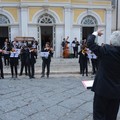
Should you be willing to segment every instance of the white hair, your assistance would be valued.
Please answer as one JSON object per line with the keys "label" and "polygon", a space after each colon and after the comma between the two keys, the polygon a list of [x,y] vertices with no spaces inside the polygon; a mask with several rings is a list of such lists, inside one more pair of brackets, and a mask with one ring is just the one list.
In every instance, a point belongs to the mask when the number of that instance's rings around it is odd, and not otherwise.
{"label": "white hair", "polygon": [[110,39],[110,44],[112,44],[114,46],[120,46],[120,31],[115,31],[111,34]]}

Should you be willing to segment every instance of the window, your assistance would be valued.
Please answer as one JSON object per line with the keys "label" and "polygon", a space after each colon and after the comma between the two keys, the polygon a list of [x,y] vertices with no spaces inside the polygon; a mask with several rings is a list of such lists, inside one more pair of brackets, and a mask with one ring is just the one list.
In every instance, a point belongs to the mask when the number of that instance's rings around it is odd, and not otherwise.
{"label": "window", "polygon": [[85,25],[90,26],[88,25],[92,26],[90,25],[94,26],[98,24],[97,23],[96,19],[92,16],[88,15],[89,16],[84,17],[81,23],[81,24],[87,26]]}
{"label": "window", "polygon": [[38,19],[38,23],[45,24],[54,24],[55,23],[55,19],[50,15],[46,13],[46,14],[41,15]]}
{"label": "window", "polygon": [[10,23],[9,19],[5,16],[0,14],[0,24],[9,24]]}

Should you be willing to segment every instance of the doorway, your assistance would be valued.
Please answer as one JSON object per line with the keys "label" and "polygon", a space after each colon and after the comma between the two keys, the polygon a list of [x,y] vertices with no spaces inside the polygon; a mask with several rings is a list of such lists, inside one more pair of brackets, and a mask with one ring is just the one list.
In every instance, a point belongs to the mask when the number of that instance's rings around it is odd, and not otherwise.
{"label": "doorway", "polygon": [[0,48],[2,49],[4,45],[5,39],[7,38],[8,40],[8,27],[4,26],[0,27]]}
{"label": "doorway", "polygon": [[41,49],[43,49],[47,41],[48,42],[49,42],[51,47],[53,47],[53,26],[41,26]]}
{"label": "doorway", "polygon": [[85,39],[87,39],[89,35],[93,33],[94,31],[94,27],[83,27],[82,30],[82,40]]}

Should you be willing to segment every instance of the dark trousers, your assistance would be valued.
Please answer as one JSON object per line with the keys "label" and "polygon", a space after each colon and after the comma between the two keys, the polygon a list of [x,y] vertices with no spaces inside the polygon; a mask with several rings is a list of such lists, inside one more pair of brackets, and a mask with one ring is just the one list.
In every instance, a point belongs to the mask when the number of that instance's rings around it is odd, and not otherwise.
{"label": "dark trousers", "polygon": [[28,64],[28,73],[30,78],[33,78],[35,73],[34,66],[34,64],[30,64],[29,66]]}
{"label": "dark trousers", "polygon": [[0,78],[4,78],[3,69],[2,59],[0,62]]}
{"label": "dark trousers", "polygon": [[25,75],[27,75],[27,67],[26,63],[21,62],[21,66],[20,75],[22,75],[24,67],[25,67]]}
{"label": "dark trousers", "polygon": [[94,96],[93,111],[93,120],[116,120],[117,118],[118,111],[119,109],[120,99],[110,99],[99,96],[95,94]]}
{"label": "dark trousers", "polygon": [[76,57],[77,59],[78,55],[78,47],[73,47],[74,57]]}
{"label": "dark trousers", "polygon": [[50,62],[48,61],[43,61],[42,64],[42,74],[44,77],[45,73],[45,68],[47,65],[47,76],[49,76],[50,72]]}
{"label": "dark trousers", "polygon": [[81,63],[81,73],[84,77],[84,73],[86,73],[87,76],[88,74],[88,68],[87,61],[85,61]]}
{"label": "dark trousers", "polygon": [[15,76],[16,78],[18,73],[17,70],[17,65],[11,65],[11,73],[13,78],[14,76],[14,70],[15,72]]}
{"label": "dark trousers", "polygon": [[97,59],[91,59],[92,67],[93,73],[94,75],[97,71],[98,67],[97,63]]}
{"label": "dark trousers", "polygon": [[9,66],[10,61],[9,54],[4,54],[4,65],[7,66],[5,65]]}

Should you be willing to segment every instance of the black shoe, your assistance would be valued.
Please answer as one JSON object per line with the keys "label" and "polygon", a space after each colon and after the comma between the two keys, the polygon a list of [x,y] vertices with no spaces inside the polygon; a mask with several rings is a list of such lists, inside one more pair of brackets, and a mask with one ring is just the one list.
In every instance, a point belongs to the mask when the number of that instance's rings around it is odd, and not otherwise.
{"label": "black shoe", "polygon": [[43,75],[40,77],[43,78],[45,76]]}
{"label": "black shoe", "polygon": [[35,78],[33,75],[31,78]]}
{"label": "black shoe", "polygon": [[47,78],[49,78],[49,75],[47,75]]}

